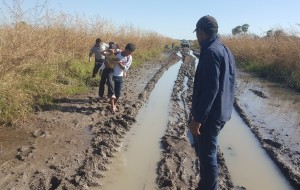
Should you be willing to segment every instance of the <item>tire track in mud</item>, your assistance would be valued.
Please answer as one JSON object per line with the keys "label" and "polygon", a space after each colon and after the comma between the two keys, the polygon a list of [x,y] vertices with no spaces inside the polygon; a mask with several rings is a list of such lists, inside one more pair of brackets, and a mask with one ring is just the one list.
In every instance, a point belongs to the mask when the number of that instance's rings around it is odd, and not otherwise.
{"label": "tire track in mud", "polygon": [[[187,131],[188,130],[187,126],[189,115],[189,109],[191,106],[191,101],[193,86],[193,77],[195,73],[195,59],[190,56],[186,56],[183,63],[180,68],[178,76],[174,86],[173,92],[171,96],[171,101],[168,124],[166,132],[161,141],[163,149],[162,158],[159,164],[157,182],[160,189],[196,189],[199,179],[199,161],[195,154],[194,149],[190,143]],[[219,176],[219,189],[225,190],[234,188],[231,180],[230,175],[226,166],[225,161],[219,149],[218,152]]]}

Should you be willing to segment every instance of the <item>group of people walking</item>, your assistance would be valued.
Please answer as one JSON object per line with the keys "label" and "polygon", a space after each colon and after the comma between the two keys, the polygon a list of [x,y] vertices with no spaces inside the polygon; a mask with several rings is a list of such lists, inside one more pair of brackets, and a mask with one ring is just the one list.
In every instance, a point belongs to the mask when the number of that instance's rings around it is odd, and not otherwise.
{"label": "group of people walking", "polygon": [[96,77],[96,76],[100,69],[101,78],[99,88],[99,95],[98,99],[105,99],[104,95],[105,87],[105,83],[108,88],[108,96],[111,106],[111,110],[114,114],[117,110],[116,106],[121,94],[124,78],[127,74],[127,72],[131,65],[133,59],[131,54],[135,51],[135,46],[133,43],[129,43],[125,46],[124,50],[121,50],[118,45],[114,42],[109,42],[109,44],[103,43],[101,39],[97,38],[94,46],[90,49],[89,56],[89,62],[91,62],[91,58],[94,53],[95,57],[95,62],[92,77]]}
{"label": "group of people walking", "polygon": [[[218,23],[214,17],[207,15],[199,19],[196,25],[195,33],[201,49],[200,54],[196,54],[199,60],[194,80],[191,113],[191,120],[188,127],[193,136],[195,150],[200,162],[200,180],[197,189],[206,190],[218,190],[218,173],[217,152],[218,136],[225,123],[230,119],[233,108],[235,89],[235,60],[229,48],[222,43],[218,34]],[[110,98],[113,113],[116,111],[116,104],[120,96],[124,77],[132,62],[132,53],[135,49],[134,45],[130,43],[126,45],[125,50],[121,50],[112,43],[107,47],[98,38],[95,45],[90,52],[90,57],[95,52],[95,66],[93,76],[95,76],[100,66],[104,67],[102,74],[99,91],[99,95],[102,99],[104,91],[104,85],[107,81],[109,84],[108,95]]]}

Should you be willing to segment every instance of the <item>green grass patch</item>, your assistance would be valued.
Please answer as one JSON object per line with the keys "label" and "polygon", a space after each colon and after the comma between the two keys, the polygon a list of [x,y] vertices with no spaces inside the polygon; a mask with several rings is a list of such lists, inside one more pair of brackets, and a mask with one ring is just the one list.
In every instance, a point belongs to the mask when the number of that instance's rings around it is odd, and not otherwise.
{"label": "green grass patch", "polygon": [[151,51],[139,52],[139,54],[134,54],[133,56],[133,60],[132,67],[136,67],[142,64],[147,61],[160,59],[160,56],[163,50],[163,48],[159,49],[161,48],[157,48],[152,50]]}
{"label": "green grass patch", "polygon": [[299,73],[291,67],[285,66],[284,65],[279,63],[267,64],[262,64],[255,62],[246,62],[242,63],[239,63],[238,66],[242,68],[246,71],[255,73],[264,78],[266,78],[272,81],[281,83],[286,85],[298,91],[300,91],[300,73]]}
{"label": "green grass patch", "polygon": [[91,79],[91,75],[93,67],[93,63],[88,63],[81,60],[72,59],[65,62],[43,65],[36,63],[29,64],[20,69],[10,76],[5,78],[0,85],[1,92],[0,97],[0,124],[9,124],[21,119],[28,117],[36,105],[43,106],[47,105],[48,106],[53,104],[53,99],[65,96],[70,96],[75,94],[82,93],[88,89],[93,80],[99,80],[99,78],[95,79]]}
{"label": "green grass patch", "polygon": [[[32,63],[28,64],[17,70],[11,75],[2,80],[0,87],[1,91],[0,98],[0,124],[11,124],[21,119],[27,118],[37,106],[55,107],[53,100],[56,98],[66,97],[85,92],[92,86],[98,86],[100,78],[98,76],[95,78],[91,78],[94,63],[89,63],[81,59],[71,59],[66,61],[61,61],[57,63],[48,64]],[[133,55],[133,62],[132,67],[136,67],[139,66],[146,61],[153,60],[157,60],[161,58],[160,56],[163,49],[155,49],[153,50]]]}

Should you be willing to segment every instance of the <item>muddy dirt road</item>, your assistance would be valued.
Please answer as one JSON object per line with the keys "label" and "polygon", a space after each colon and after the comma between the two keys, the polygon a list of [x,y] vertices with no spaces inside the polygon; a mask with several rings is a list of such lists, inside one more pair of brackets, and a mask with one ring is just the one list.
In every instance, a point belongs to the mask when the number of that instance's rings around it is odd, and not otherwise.
{"label": "muddy dirt road", "polygon": [[131,124],[135,121],[135,117],[138,111],[147,99],[156,82],[168,67],[176,62],[180,59],[175,53],[167,52],[161,56],[161,60],[148,62],[141,67],[132,69],[124,84],[124,94],[120,101],[119,111],[115,114],[111,114],[107,100],[96,101],[93,97],[97,97],[97,86],[88,93],[68,98],[63,98],[56,101],[56,105],[50,108],[41,108],[29,122],[19,124],[14,128],[0,127],[0,189],[66,189],[88,189],[88,186],[94,186],[101,185],[102,171],[106,170],[111,158],[119,145],[123,136],[129,129]]}
{"label": "muddy dirt road", "polygon": [[[147,100],[156,83],[166,70],[180,59],[175,52],[165,52],[159,61],[146,62],[143,66],[131,70],[125,82],[124,95],[120,101],[119,111],[115,114],[111,114],[107,100],[98,101],[94,98],[97,94],[96,87],[86,94],[56,100],[56,105],[50,108],[41,108],[30,121],[18,124],[16,128],[0,127],[0,190],[16,189],[87,189],[94,187],[101,186],[106,172],[110,167],[113,158],[122,144],[123,139],[136,121],[136,116]],[[283,96],[277,97],[278,91],[273,94],[258,85],[263,83],[257,82],[242,72],[238,78],[238,92],[235,106],[238,111],[270,155],[279,166],[287,178],[291,181],[295,188],[299,188],[299,141],[300,95],[294,94],[287,98]],[[193,75],[195,71],[195,59],[191,56],[186,56],[185,61],[181,66],[176,80],[171,98],[167,130],[161,141],[162,145],[162,158],[158,165],[157,189],[194,189],[199,179],[199,170],[196,166],[198,161],[195,156],[186,126],[191,100]],[[221,151],[218,153],[220,173],[219,183],[221,189],[241,189],[233,185]],[[272,110],[266,114],[265,109]],[[252,104],[255,100],[259,104]],[[272,112],[278,113],[275,117]],[[290,124],[285,125],[282,121]]]}

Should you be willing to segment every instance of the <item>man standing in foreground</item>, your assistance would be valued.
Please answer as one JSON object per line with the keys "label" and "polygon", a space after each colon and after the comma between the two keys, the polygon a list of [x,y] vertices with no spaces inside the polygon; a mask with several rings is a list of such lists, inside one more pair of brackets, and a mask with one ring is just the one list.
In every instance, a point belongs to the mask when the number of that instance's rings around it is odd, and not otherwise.
{"label": "man standing in foreground", "polygon": [[220,40],[218,34],[218,25],[216,19],[208,15],[199,19],[196,25],[195,31],[201,50],[199,61],[195,75],[192,102],[192,120],[189,126],[189,130],[193,133],[195,149],[200,161],[200,180],[198,189],[205,190],[218,190],[218,175],[217,152],[217,142],[218,134],[225,124],[231,117],[233,106],[235,86],[235,61],[231,52]]}

